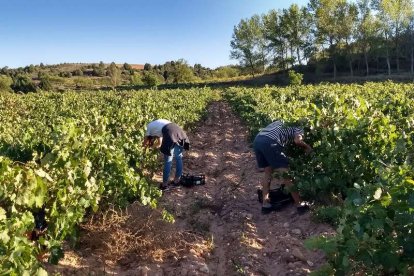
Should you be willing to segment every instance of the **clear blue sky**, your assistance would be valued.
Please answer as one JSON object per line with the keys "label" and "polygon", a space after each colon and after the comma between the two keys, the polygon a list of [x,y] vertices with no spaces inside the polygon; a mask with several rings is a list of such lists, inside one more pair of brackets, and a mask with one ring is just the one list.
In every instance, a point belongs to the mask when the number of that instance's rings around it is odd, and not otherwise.
{"label": "clear blue sky", "polygon": [[167,61],[183,58],[191,65],[198,63],[211,68],[229,64],[237,64],[236,60],[230,60],[230,44],[233,28],[241,19],[266,12],[272,9],[286,8],[294,2],[303,7],[308,1],[302,0],[144,0],[0,0],[0,67],[7,66],[11,68],[33,64],[54,64],[68,62],[96,63],[100,61],[107,63],[114,61],[120,63],[143,64],[147,62],[153,64],[162,64]]}

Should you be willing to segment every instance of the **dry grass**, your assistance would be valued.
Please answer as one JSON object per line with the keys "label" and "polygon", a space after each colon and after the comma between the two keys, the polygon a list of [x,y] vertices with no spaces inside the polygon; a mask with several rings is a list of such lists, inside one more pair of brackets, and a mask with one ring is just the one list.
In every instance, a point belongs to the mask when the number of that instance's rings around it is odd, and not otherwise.
{"label": "dry grass", "polygon": [[93,253],[101,256],[108,262],[113,264],[117,263],[124,264],[131,262],[163,262],[169,259],[176,260],[188,253],[192,249],[200,255],[211,250],[211,241],[205,240],[203,236],[194,232],[180,230],[176,225],[163,220],[160,212],[148,208],[136,203],[124,210],[112,208],[104,212],[92,216],[86,223],[82,224],[81,228],[86,232],[80,242],[81,247],[86,250],[92,250]]}

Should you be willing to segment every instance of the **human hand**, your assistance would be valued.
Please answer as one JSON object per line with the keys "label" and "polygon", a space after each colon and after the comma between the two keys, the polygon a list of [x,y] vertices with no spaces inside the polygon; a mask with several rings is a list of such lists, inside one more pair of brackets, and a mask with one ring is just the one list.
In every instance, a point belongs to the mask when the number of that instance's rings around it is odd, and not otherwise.
{"label": "human hand", "polygon": [[152,143],[152,138],[148,136],[145,136],[143,141],[142,146],[145,150],[146,149],[149,147],[151,147],[153,142]]}
{"label": "human hand", "polygon": [[314,151],[313,150],[309,145],[305,150],[305,154],[308,155],[313,155]]}
{"label": "human hand", "polygon": [[156,137],[154,138],[153,138],[150,144],[150,146],[151,148],[156,149],[160,148],[161,144],[160,138]]}

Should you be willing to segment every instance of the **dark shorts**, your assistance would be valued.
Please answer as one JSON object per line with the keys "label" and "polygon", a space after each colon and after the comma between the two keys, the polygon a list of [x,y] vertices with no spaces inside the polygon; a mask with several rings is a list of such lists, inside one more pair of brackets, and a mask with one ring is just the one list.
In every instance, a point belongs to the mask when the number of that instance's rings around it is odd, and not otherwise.
{"label": "dark shorts", "polygon": [[258,168],[264,168],[269,166],[274,169],[283,168],[288,168],[289,164],[288,158],[283,152],[283,147],[277,144],[270,138],[262,135],[257,135],[253,143],[253,146],[256,157]]}

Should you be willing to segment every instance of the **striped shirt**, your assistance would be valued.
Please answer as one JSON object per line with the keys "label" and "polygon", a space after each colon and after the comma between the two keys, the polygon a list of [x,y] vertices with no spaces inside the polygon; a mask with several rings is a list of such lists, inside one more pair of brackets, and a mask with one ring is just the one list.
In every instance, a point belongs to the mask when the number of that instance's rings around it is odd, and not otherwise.
{"label": "striped shirt", "polygon": [[303,129],[302,128],[285,126],[282,121],[277,120],[270,124],[260,131],[258,135],[266,136],[270,138],[276,142],[274,143],[276,143],[283,147],[287,146],[289,144],[294,142],[294,137],[297,135],[303,135],[304,133]]}

